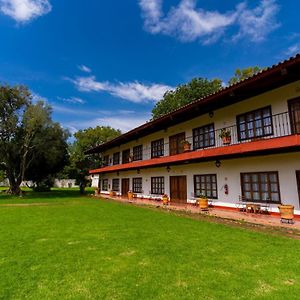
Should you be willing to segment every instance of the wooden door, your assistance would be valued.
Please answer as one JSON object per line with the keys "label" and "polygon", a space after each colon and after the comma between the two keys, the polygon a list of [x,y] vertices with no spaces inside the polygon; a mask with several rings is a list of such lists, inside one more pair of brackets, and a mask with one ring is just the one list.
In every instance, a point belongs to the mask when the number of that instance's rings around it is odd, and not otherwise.
{"label": "wooden door", "polygon": [[186,203],[187,201],[187,183],[186,176],[171,176],[170,179],[170,198],[171,202],[182,203]]}
{"label": "wooden door", "polygon": [[298,171],[296,171],[297,186],[298,190],[299,205],[300,208],[300,170]]}
{"label": "wooden door", "polygon": [[294,134],[300,134],[300,98],[295,99],[291,100],[290,100],[288,104],[289,104],[289,111],[291,127],[291,133]]}
{"label": "wooden door", "polygon": [[182,141],[186,140],[185,139],[185,132],[183,132],[169,137],[169,155],[175,155],[183,152],[183,145]]}
{"label": "wooden door", "polygon": [[127,178],[123,178],[122,181],[122,186],[121,188],[122,196],[127,197],[128,193],[129,189],[130,191],[129,183],[129,179]]}
{"label": "wooden door", "polygon": [[122,164],[129,163],[130,159],[130,149],[129,149],[122,151]]}

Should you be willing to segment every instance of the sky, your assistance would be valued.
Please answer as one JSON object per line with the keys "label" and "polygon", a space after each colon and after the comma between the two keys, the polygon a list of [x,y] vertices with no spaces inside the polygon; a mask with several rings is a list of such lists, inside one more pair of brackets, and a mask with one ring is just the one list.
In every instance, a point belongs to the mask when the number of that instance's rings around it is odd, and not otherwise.
{"label": "sky", "polygon": [[230,0],[121,0],[117,1],[83,0],[0,0],[0,83],[5,84],[24,84],[32,91],[34,101],[44,98],[53,108],[53,119],[59,122],[73,133],[78,130],[99,125],[116,127],[125,132],[149,120],[152,108],[165,92],[196,77],[219,78],[226,84],[237,68],[257,65],[263,67],[270,66],[300,52],[300,1],[290,0]]}

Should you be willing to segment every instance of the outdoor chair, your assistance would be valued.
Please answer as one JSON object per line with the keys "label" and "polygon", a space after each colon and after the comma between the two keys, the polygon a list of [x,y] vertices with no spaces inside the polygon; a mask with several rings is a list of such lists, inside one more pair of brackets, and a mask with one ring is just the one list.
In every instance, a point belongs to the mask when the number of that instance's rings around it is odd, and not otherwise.
{"label": "outdoor chair", "polygon": [[246,211],[246,208],[247,202],[245,198],[245,196],[241,195],[240,194],[238,202],[236,203],[236,207],[241,211]]}

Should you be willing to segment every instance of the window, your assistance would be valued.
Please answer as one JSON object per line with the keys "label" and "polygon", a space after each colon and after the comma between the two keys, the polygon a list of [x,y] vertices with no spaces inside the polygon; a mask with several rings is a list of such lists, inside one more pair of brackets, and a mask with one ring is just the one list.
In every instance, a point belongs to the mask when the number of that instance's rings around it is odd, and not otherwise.
{"label": "window", "polygon": [[144,146],[141,145],[133,147],[133,161],[135,161],[142,160],[143,158],[143,147]]}
{"label": "window", "polygon": [[160,140],[152,141],[151,144],[151,158],[159,157],[164,155],[164,139],[158,139]]}
{"label": "window", "polygon": [[108,191],[108,179],[103,179],[102,182],[102,190],[104,191]]}
{"label": "window", "polygon": [[109,164],[109,155],[105,155],[103,158],[102,163],[103,166],[108,166]]}
{"label": "window", "polygon": [[215,144],[215,139],[214,124],[210,124],[194,129],[193,130],[193,143],[194,149],[199,149],[208,147],[216,145]]}
{"label": "window", "polygon": [[133,178],[133,183],[132,181],[133,187],[133,192],[136,193],[142,193],[142,178]]}
{"label": "window", "polygon": [[169,155],[174,155],[179,154],[183,152],[183,142],[185,139],[185,132],[183,132],[169,137]]}
{"label": "window", "polygon": [[151,177],[151,194],[155,194],[162,195],[164,194],[164,177]]}
{"label": "window", "polygon": [[118,179],[113,179],[112,182],[112,190],[116,192],[120,191],[119,190],[119,184],[120,180],[117,178]]}
{"label": "window", "polygon": [[272,115],[270,106],[263,108],[237,116],[238,134],[239,140],[244,140],[271,135],[273,134]]}
{"label": "window", "polygon": [[207,175],[194,175],[194,193],[195,197],[200,197],[198,196],[203,195],[209,198],[217,199],[218,198],[217,191],[217,178],[216,174],[209,174]]}
{"label": "window", "polygon": [[280,202],[280,198],[279,183],[278,172],[258,172],[256,173],[241,173],[242,194],[245,198],[246,201],[261,202],[268,200],[271,202],[278,203]]}
{"label": "window", "polygon": [[122,161],[123,165],[125,163],[129,163],[130,161],[130,149],[129,149],[122,151]]}
{"label": "window", "polygon": [[113,156],[113,165],[116,165],[120,163],[120,152],[116,152],[118,153],[114,153]]}

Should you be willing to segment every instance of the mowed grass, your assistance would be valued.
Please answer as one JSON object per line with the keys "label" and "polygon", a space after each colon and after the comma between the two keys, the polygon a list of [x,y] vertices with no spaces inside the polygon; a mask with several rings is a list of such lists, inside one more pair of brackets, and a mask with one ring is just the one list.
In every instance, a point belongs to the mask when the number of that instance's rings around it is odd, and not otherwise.
{"label": "mowed grass", "polygon": [[[150,209],[109,201],[77,196],[77,191],[58,190],[40,195],[30,193],[22,199],[0,195],[0,299],[7,299],[244,299],[300,299],[300,241],[280,236],[276,236],[204,221],[195,220],[157,209]],[[28,203],[28,206],[6,206],[10,203]]]}

